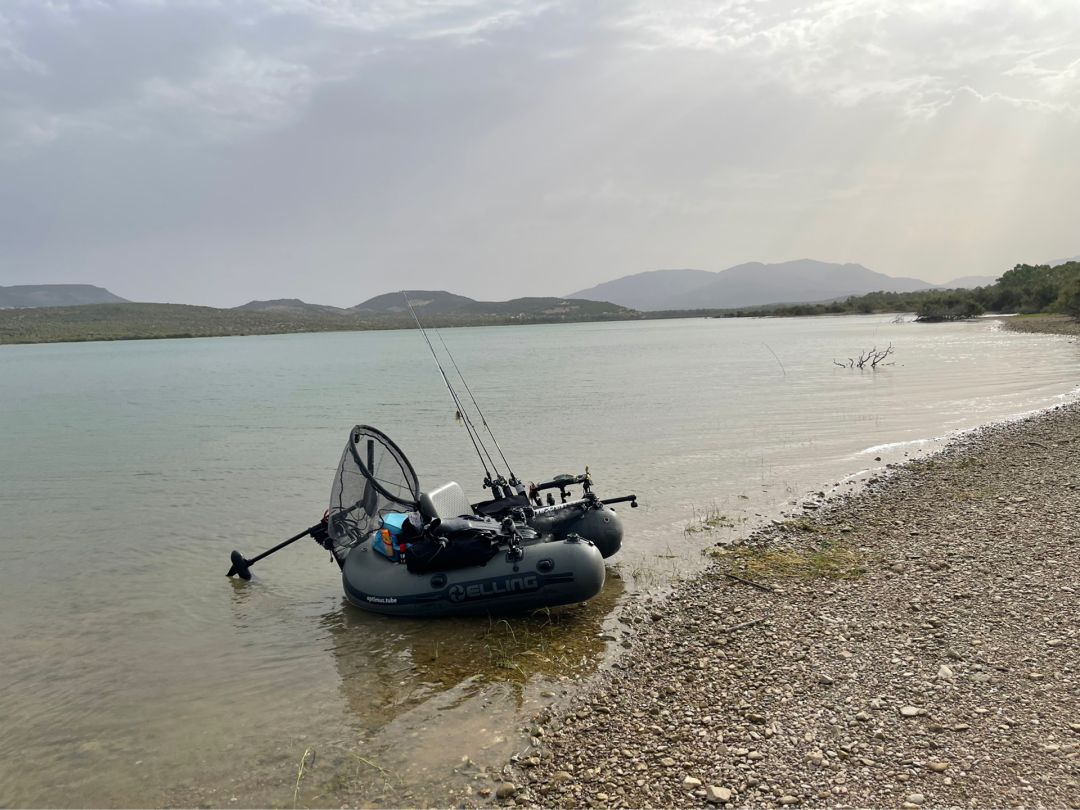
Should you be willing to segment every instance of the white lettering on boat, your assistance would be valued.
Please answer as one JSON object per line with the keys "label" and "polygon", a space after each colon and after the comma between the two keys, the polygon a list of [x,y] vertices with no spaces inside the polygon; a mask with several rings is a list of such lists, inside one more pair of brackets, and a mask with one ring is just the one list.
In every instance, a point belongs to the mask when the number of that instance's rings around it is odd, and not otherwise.
{"label": "white lettering on boat", "polygon": [[471,599],[488,598],[538,590],[541,586],[540,578],[534,574],[515,575],[469,583],[457,584],[448,589],[448,598],[454,602],[459,602]]}

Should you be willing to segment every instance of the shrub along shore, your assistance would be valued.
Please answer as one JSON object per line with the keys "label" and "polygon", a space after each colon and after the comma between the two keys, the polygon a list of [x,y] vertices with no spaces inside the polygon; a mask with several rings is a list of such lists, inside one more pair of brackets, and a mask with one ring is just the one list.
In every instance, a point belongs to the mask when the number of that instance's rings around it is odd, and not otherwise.
{"label": "shrub along shore", "polygon": [[860,806],[891,807],[1080,805],[1080,634],[1076,619],[1080,579],[1080,405],[1072,403],[1017,422],[989,426],[952,443],[938,454],[897,467],[861,493],[819,505],[802,518],[761,529],[730,550],[717,549],[712,565],[667,598],[631,604],[624,615],[626,651],[564,707],[533,729],[532,745],[491,783],[459,801],[475,805],[478,796],[530,806]]}

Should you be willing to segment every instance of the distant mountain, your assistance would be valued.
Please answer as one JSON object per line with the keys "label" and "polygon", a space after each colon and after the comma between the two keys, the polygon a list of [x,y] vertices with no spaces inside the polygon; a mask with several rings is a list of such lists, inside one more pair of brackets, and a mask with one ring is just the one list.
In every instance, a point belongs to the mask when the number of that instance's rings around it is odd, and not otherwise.
{"label": "distant mountain", "polygon": [[298,314],[317,314],[346,315],[350,314],[349,310],[326,305],[309,304],[299,299],[274,299],[270,300],[254,300],[234,308],[236,310]]}
{"label": "distant mountain", "polygon": [[973,289],[977,287],[992,286],[998,279],[998,277],[986,276],[966,276],[958,278],[937,286],[943,289]]}
{"label": "distant mountain", "polygon": [[44,285],[30,285],[0,286],[0,308],[71,306],[110,303],[130,303],[126,300],[103,288],[91,285],[75,284],[46,284]]}
{"label": "distant mountain", "polygon": [[1060,259],[1049,262],[1049,265],[1053,267],[1072,262],[1080,262],[1080,256],[1069,257],[1071,258]]}
{"label": "distant mountain", "polygon": [[590,297],[601,290],[608,301],[646,311],[743,307],[769,304],[819,302],[879,291],[907,292],[932,288],[936,285],[915,278],[893,277],[872,271],[859,264],[840,264],[804,259],[774,264],[755,262],[742,264],[715,273],[696,270],[661,270],[624,277],[575,294],[574,297]]}
{"label": "distant mountain", "polygon": [[717,273],[696,269],[667,269],[642,272],[599,284],[593,287],[573,293],[568,297],[600,301],[610,301],[638,310],[669,309],[656,303],[671,296],[690,292],[706,285],[716,278]]}

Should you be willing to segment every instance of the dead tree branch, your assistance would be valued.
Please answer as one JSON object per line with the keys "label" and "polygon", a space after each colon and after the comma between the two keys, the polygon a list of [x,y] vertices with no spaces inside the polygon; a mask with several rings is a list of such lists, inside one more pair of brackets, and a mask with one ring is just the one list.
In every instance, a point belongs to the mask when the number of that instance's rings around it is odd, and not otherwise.
{"label": "dead tree branch", "polygon": [[738,576],[731,573],[725,572],[724,576],[733,580],[753,587],[760,590],[770,593],[775,593],[775,589],[773,587],[747,579]]}
{"label": "dead tree branch", "polygon": [[883,363],[886,359],[893,354],[895,350],[891,342],[885,350],[878,350],[875,346],[869,350],[861,351],[857,358],[849,357],[846,365],[833,359],[833,364],[843,368],[856,369],[863,370],[868,367],[872,370],[876,370],[879,364],[892,365],[892,363]]}

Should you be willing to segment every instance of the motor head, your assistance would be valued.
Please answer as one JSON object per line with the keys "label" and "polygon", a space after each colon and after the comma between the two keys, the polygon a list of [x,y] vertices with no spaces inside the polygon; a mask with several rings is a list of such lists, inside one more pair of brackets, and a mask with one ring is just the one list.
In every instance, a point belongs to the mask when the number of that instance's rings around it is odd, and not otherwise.
{"label": "motor head", "polygon": [[250,581],[252,577],[249,567],[250,563],[238,550],[232,550],[230,557],[232,565],[226,575],[230,577],[237,575],[243,580]]}

